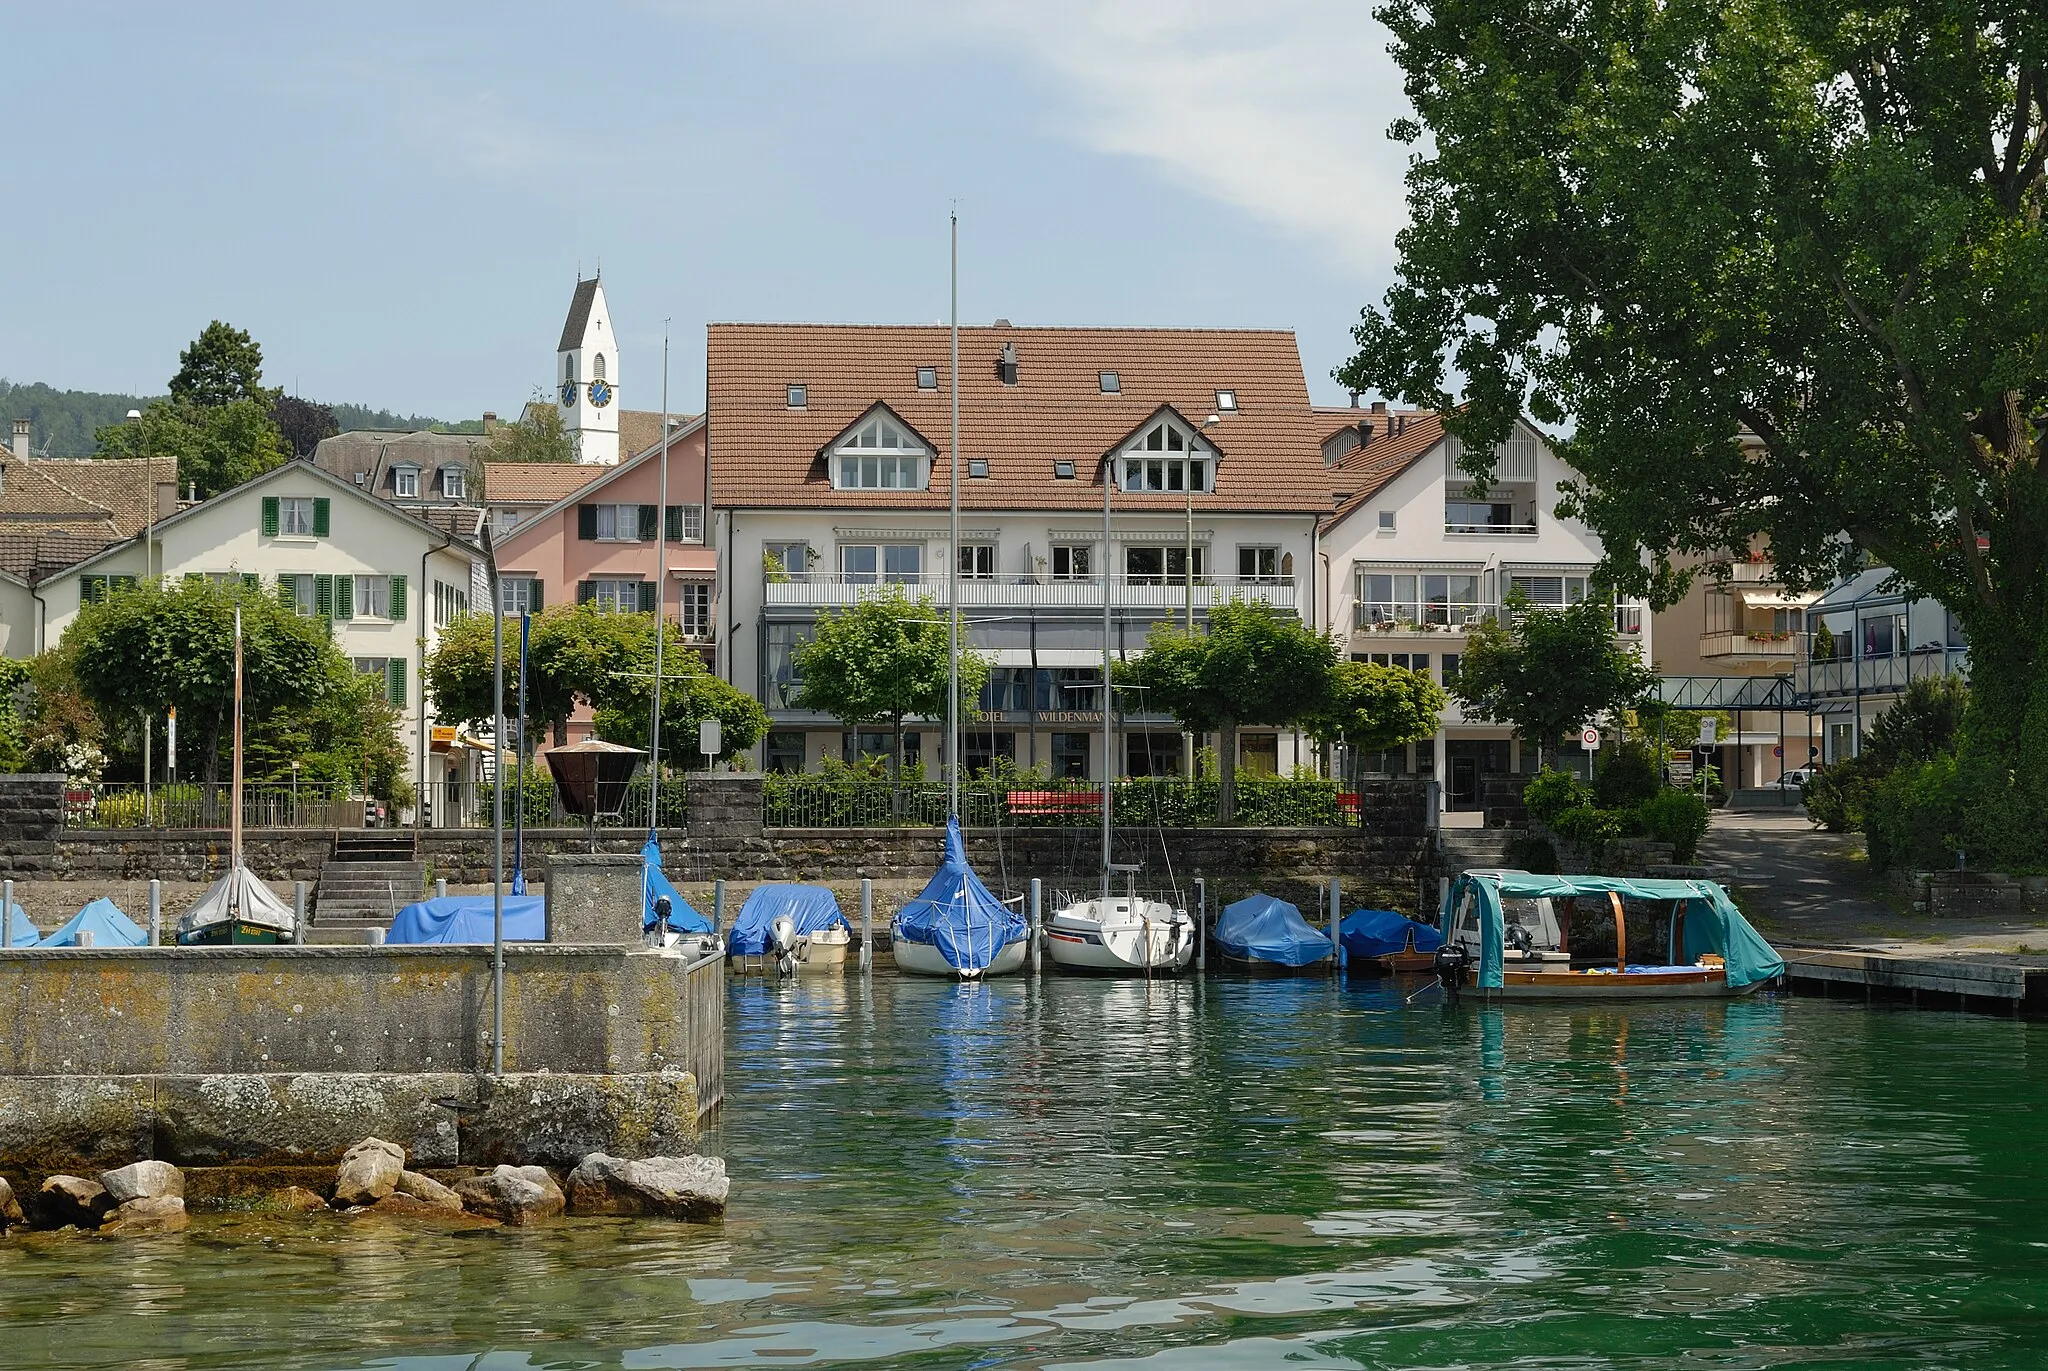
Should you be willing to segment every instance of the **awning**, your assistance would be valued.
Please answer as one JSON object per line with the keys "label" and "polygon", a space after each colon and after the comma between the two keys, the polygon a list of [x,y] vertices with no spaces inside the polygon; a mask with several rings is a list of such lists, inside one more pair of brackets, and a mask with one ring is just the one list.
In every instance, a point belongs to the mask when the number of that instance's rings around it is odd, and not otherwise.
{"label": "awning", "polygon": [[697,579],[715,576],[717,569],[717,553],[715,549],[698,547],[682,547],[670,549],[668,572],[675,577]]}
{"label": "awning", "polygon": [[[1102,656],[1100,649],[1040,648],[1035,653],[1029,648],[997,648],[976,650],[994,666],[1009,667],[1074,668],[1101,668]],[[1128,654],[1121,650],[1112,649],[1113,660],[1124,660]]]}
{"label": "awning", "polygon": [[1779,589],[1741,590],[1740,596],[1746,606],[1753,608],[1784,609],[1805,609],[1816,603],[1821,597],[1819,592],[1795,594]]}

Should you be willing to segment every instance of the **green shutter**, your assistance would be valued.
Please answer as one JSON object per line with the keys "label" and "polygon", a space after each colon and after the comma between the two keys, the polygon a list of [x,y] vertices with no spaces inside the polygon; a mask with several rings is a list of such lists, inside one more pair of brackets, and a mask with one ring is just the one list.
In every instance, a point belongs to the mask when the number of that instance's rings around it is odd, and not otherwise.
{"label": "green shutter", "polygon": [[326,574],[315,575],[315,613],[317,618],[332,619],[334,612],[334,577]]}
{"label": "green shutter", "polygon": [[407,578],[403,575],[391,575],[389,579],[389,618],[394,621],[404,621],[407,616]]}
{"label": "green shutter", "polygon": [[595,505],[584,503],[577,506],[578,522],[578,539],[586,541],[595,540],[597,535],[597,513]]}
{"label": "green shutter", "polygon": [[324,497],[316,497],[313,501],[313,534],[318,537],[326,537],[330,535],[330,523],[331,499]]}
{"label": "green shutter", "polygon": [[203,583],[205,578],[203,573],[195,572],[188,572],[183,575],[183,580],[186,585],[193,585]]}
{"label": "green shutter", "polygon": [[343,621],[352,619],[354,615],[353,598],[354,577],[350,575],[342,575],[335,578],[335,605],[334,618]]}
{"label": "green shutter", "polygon": [[260,575],[255,573],[244,573],[241,579],[246,590],[253,592],[260,592],[261,580]]}
{"label": "green shutter", "polygon": [[656,610],[658,589],[656,583],[644,581],[638,584],[638,606],[640,611],[644,613],[651,613]]}
{"label": "green shutter", "polygon": [[105,598],[106,577],[89,575],[80,577],[80,604],[96,604]]}
{"label": "green shutter", "polygon": [[115,575],[108,578],[108,588],[110,593],[120,591],[129,591],[135,589],[138,584],[138,577],[131,575]]}
{"label": "green shutter", "polygon": [[407,662],[401,658],[391,658],[387,664],[387,701],[393,706],[402,707],[406,704],[407,684]]}
{"label": "green shutter", "polygon": [[543,583],[539,578],[535,578],[530,581],[529,602],[529,614],[535,615],[539,614],[543,607]]}
{"label": "green shutter", "polygon": [[280,502],[278,497],[270,496],[262,498],[261,507],[261,528],[263,536],[274,537],[278,535],[280,524]]}
{"label": "green shutter", "polygon": [[296,610],[297,601],[296,592],[297,575],[293,574],[279,574],[276,579],[276,594],[280,604],[290,610]]}
{"label": "green shutter", "polygon": [[670,505],[665,508],[664,527],[664,537],[666,541],[679,542],[683,537],[682,507],[678,505]]}
{"label": "green shutter", "polygon": [[638,531],[640,539],[650,541],[659,538],[660,512],[655,504],[641,504],[638,509]]}
{"label": "green shutter", "polygon": [[594,582],[587,580],[577,582],[576,599],[578,605],[589,603],[594,599]]}

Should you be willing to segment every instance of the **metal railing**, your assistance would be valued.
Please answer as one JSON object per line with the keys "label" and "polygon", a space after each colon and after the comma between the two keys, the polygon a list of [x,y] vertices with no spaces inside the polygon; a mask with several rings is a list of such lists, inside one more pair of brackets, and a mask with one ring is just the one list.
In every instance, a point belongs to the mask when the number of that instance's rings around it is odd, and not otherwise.
{"label": "metal railing", "polygon": [[[231,785],[227,783],[178,783],[152,786],[146,796],[141,784],[117,783],[68,786],[65,797],[66,826],[86,828],[228,828],[231,821]],[[288,783],[258,782],[243,785],[243,827],[339,829],[365,827],[366,801],[360,792],[343,783],[317,782]]]}
{"label": "metal railing", "polygon": [[[944,783],[812,774],[766,776],[764,824],[770,828],[940,827],[946,823],[948,793]],[[1101,822],[1102,783],[1018,778],[997,780],[977,778],[960,787],[960,822],[967,827],[1093,828]],[[1242,776],[1237,781],[1235,825],[1269,827],[1358,826],[1358,795],[1331,781]],[[1118,826],[1205,827],[1219,824],[1220,785],[1216,780],[1132,779],[1115,783],[1112,816]]]}
{"label": "metal railing", "polygon": [[1802,635],[1790,632],[1760,631],[1725,631],[1700,635],[1700,654],[1702,658],[1735,657],[1754,657],[1792,660],[1802,656]]}
{"label": "metal railing", "polygon": [[[493,820],[493,782],[441,782],[433,785],[426,823],[431,828],[491,828]],[[600,827],[647,827],[650,792],[645,774],[623,783],[599,783],[596,824]],[[524,824],[529,827],[582,827],[590,820],[567,810],[544,763],[529,769],[525,784]],[[688,813],[686,781],[672,776],[661,783],[660,827],[683,827]],[[519,815],[514,792],[508,785],[504,818],[509,829]]]}
{"label": "metal railing", "polygon": [[1913,679],[1967,674],[1967,651],[1961,648],[1929,647],[1887,656],[1809,662],[1800,670],[1801,693],[1816,698],[1895,693],[1904,690]]}
{"label": "metal railing", "polygon": [[[773,607],[843,608],[898,589],[911,596],[928,595],[941,602],[947,591],[947,579],[941,572],[850,576],[826,572],[769,577],[764,584],[764,604]],[[1104,600],[1101,576],[1066,578],[1004,576],[1000,577],[963,577],[958,580],[959,604],[964,608],[1100,609]],[[1192,587],[1194,608],[1205,610],[1233,600],[1252,600],[1282,609],[1297,608],[1298,589],[1292,577],[1221,580],[1198,576]],[[1185,607],[1190,591],[1182,578],[1166,575],[1111,577],[1113,608],[1166,611]]]}
{"label": "metal railing", "polygon": [[1388,632],[1404,631],[1461,630],[1476,624],[1493,613],[1493,607],[1479,602],[1360,601],[1355,608],[1355,628]]}

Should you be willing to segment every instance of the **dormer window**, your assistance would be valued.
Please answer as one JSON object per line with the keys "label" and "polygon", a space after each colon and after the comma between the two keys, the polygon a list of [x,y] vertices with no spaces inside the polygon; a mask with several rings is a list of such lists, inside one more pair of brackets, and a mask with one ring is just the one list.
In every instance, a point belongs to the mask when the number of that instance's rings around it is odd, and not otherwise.
{"label": "dormer window", "polygon": [[1162,418],[1142,430],[1123,451],[1120,488],[1127,492],[1206,492],[1212,489],[1211,468],[1214,454],[1171,418]]}
{"label": "dormer window", "polygon": [[394,494],[397,498],[408,499],[418,498],[419,492],[419,468],[411,466],[398,466],[393,469],[394,487]]}
{"label": "dormer window", "polygon": [[833,447],[830,459],[834,487],[845,490],[922,490],[927,486],[932,450],[891,414],[877,410],[851,430]]}
{"label": "dormer window", "polygon": [[444,498],[455,500],[465,499],[466,490],[466,473],[461,466],[449,466],[443,468],[441,474],[442,491]]}

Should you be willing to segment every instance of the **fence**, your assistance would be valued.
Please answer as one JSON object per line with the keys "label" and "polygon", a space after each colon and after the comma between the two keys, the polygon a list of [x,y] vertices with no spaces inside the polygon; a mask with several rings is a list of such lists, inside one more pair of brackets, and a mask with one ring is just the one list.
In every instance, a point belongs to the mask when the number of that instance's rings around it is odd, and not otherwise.
{"label": "fence", "polygon": [[[433,827],[488,828],[492,826],[494,785],[490,781],[476,784],[445,782],[434,785],[428,822]],[[651,789],[644,773],[625,783],[600,783],[597,798],[598,827],[647,827]],[[563,804],[545,765],[526,774],[524,796],[524,823],[531,827],[579,827],[588,822],[584,816],[571,813]],[[681,827],[687,822],[687,781],[668,777],[660,785],[660,827]],[[516,797],[508,786],[504,821],[511,826],[519,809]]]}
{"label": "fence", "polygon": [[[146,796],[142,786],[129,784],[70,787],[65,793],[65,820],[69,826],[104,828],[226,828],[230,825],[232,785],[221,783],[179,783],[152,787]],[[298,784],[265,782],[243,784],[243,823],[246,828],[362,828],[366,823],[366,801],[344,783],[306,782]]]}
{"label": "fence", "polygon": [[[803,774],[764,777],[765,825],[770,828],[928,827],[946,823],[949,791],[943,783]],[[969,827],[1093,827],[1101,822],[1102,785],[1097,782],[1052,782],[1020,779],[1005,781],[975,780],[960,788],[960,822]],[[1356,826],[1361,822],[1358,796],[1332,781],[1242,777],[1237,782],[1235,823],[1251,827]],[[1214,780],[1140,779],[1116,783],[1112,797],[1112,816],[1119,825],[1191,828],[1218,824],[1221,785]]]}
{"label": "fence", "polygon": [[689,1066],[697,1081],[699,1118],[713,1111],[721,1104],[723,1095],[724,1028],[727,986],[724,951],[716,950],[690,964],[684,972],[684,996],[689,1038]]}

